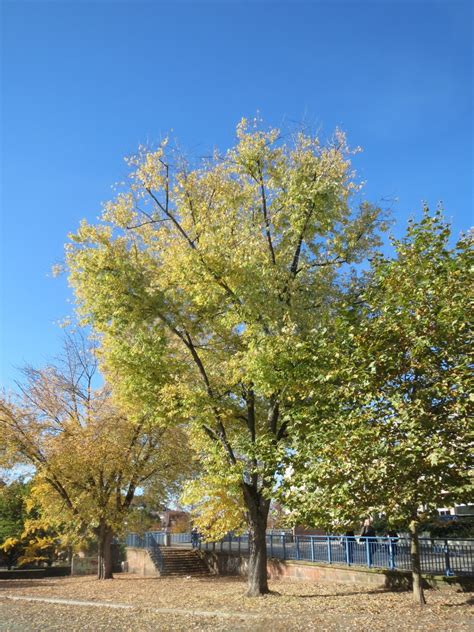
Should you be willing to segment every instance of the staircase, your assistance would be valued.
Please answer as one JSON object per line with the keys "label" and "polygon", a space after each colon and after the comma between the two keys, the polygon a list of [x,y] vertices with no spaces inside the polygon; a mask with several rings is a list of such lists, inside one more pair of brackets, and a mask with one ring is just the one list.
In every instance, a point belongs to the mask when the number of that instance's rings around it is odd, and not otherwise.
{"label": "staircase", "polygon": [[159,546],[149,549],[149,554],[157,570],[162,577],[182,577],[186,576],[199,577],[205,577],[210,575],[210,570],[204,561],[196,550],[185,549]]}

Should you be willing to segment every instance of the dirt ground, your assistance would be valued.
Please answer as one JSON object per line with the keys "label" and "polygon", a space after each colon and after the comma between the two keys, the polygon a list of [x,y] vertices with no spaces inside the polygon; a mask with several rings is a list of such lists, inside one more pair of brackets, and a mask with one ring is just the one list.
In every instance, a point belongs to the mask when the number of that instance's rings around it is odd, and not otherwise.
{"label": "dirt ground", "polygon": [[474,629],[473,610],[474,594],[427,590],[427,606],[421,609],[412,602],[410,593],[390,593],[347,584],[318,584],[306,582],[273,581],[270,588],[276,593],[260,598],[245,598],[245,582],[237,578],[178,579],[144,578],[131,575],[119,575],[113,580],[101,582],[92,577],[21,580],[3,580],[0,584],[0,630],[13,632],[55,630],[163,631],[206,630],[238,631],[243,630],[280,632],[305,630],[332,631],[371,629],[375,631],[416,630],[443,632]]}

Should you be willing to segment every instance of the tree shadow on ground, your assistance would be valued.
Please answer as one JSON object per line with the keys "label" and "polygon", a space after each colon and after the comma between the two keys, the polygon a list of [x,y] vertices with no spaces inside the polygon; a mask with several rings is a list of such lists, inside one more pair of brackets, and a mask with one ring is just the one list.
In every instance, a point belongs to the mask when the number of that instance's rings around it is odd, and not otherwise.
{"label": "tree shadow on ground", "polygon": [[[389,594],[395,592],[409,592],[407,591],[395,591],[383,588],[378,588],[380,589],[365,590],[346,592],[339,592],[327,594],[313,593],[315,594],[305,594],[291,595],[296,598],[301,599],[319,599],[340,597],[343,598],[350,596],[361,596],[376,595]],[[464,607],[474,605],[474,596],[472,596],[460,603],[444,603],[443,607],[449,608]],[[449,592],[447,592],[445,597],[449,598]]]}
{"label": "tree shadow on ground", "polygon": [[444,604],[444,607],[449,607],[449,608],[466,606],[467,605],[472,606],[470,605],[474,605],[474,597],[468,597],[464,602],[456,604]]}

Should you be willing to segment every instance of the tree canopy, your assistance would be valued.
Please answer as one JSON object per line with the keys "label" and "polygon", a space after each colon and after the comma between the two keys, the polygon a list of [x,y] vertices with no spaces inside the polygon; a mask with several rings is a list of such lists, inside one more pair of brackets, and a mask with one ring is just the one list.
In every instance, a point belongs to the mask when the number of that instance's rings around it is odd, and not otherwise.
{"label": "tree canopy", "polygon": [[454,246],[450,246],[451,229],[439,212],[431,214],[426,210],[421,221],[410,223],[405,239],[394,241],[395,258],[378,256],[373,263],[370,281],[365,290],[358,310],[333,324],[333,342],[323,355],[326,369],[323,375],[312,359],[318,353],[316,345],[309,345],[302,360],[308,398],[296,417],[300,432],[296,432],[281,491],[295,519],[335,526],[353,523],[364,516],[384,513],[393,524],[411,524],[415,532],[421,514],[428,514],[438,507],[468,501],[472,496],[472,375],[472,333],[468,325],[472,298],[472,239],[463,235]]}
{"label": "tree canopy", "polygon": [[14,459],[21,459],[34,466],[36,471],[32,486],[32,494],[41,511],[41,519],[49,524],[58,524],[72,536],[83,538],[90,534],[99,540],[99,575],[104,578],[111,577],[110,547],[113,535],[121,532],[137,491],[149,485],[164,498],[173,484],[189,471],[186,435],[176,425],[171,431],[141,410],[132,418],[114,402],[108,385],[96,385],[97,360],[94,353],[85,344],[85,339],[67,338],[65,357],[60,362],[42,369],[25,368],[25,382],[20,385],[20,395],[13,401],[0,401],[0,427]]}
{"label": "tree canopy", "polygon": [[[380,209],[360,199],[361,188],[350,165],[351,152],[340,130],[326,143],[303,133],[284,138],[277,129],[261,130],[258,124],[242,120],[237,129],[237,144],[223,155],[216,154],[193,167],[171,150],[166,140],[155,151],[142,148],[129,161],[130,177],[114,200],[106,204],[99,224],[82,223],[67,248],[67,260],[80,314],[101,336],[104,362],[121,376],[121,384],[154,406],[191,424],[196,441],[208,460],[226,458],[225,476],[237,481],[251,534],[249,594],[258,594],[267,590],[264,538],[271,492],[275,482],[275,472],[285,450],[289,428],[287,415],[295,397],[284,370],[289,351],[333,313],[346,295],[357,266],[378,243],[378,231],[385,227]],[[136,375],[126,349],[133,347],[142,369]],[[155,382],[147,377],[165,370],[168,379]]]}

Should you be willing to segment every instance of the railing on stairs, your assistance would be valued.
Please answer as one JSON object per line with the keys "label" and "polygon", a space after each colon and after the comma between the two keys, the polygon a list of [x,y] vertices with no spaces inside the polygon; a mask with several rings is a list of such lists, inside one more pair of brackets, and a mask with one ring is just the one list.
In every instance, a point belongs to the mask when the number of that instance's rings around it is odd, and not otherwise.
{"label": "railing on stairs", "polygon": [[156,568],[159,570],[160,574],[164,572],[164,559],[162,554],[160,545],[156,545],[151,547],[147,547],[151,558]]}

